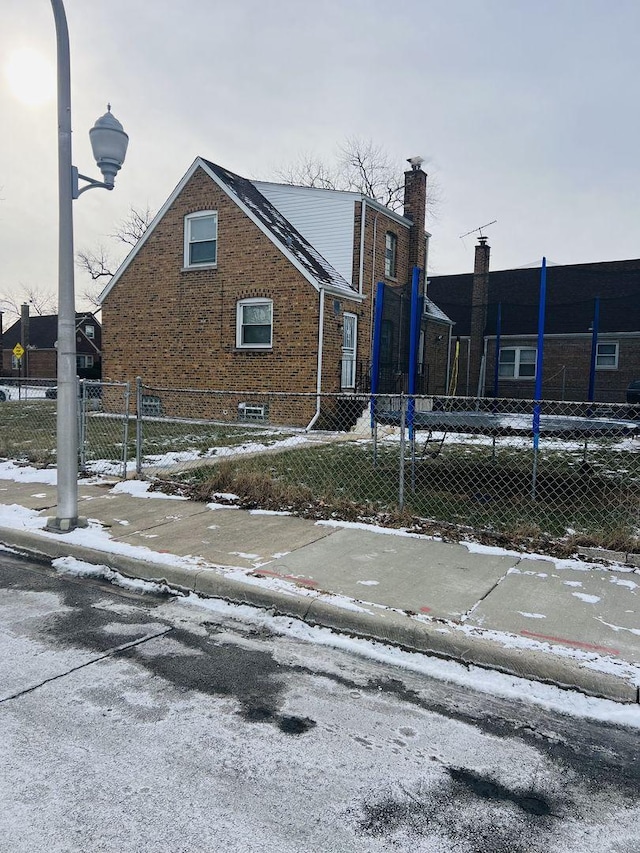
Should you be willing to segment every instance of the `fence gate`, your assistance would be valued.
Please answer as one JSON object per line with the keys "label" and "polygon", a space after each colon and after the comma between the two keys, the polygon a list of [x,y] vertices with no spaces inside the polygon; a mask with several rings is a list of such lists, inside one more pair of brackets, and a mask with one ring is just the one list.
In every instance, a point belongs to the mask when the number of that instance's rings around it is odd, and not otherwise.
{"label": "fence gate", "polygon": [[127,463],[130,456],[135,460],[135,428],[133,432],[133,444],[129,449],[130,384],[84,380],[79,383],[79,446],[80,470],[84,472],[109,475],[126,479],[127,471]]}

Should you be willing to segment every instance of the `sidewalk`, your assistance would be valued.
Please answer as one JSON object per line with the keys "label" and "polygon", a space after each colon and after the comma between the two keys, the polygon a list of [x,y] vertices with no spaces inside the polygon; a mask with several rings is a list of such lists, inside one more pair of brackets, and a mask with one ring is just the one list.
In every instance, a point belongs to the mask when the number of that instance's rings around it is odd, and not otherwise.
{"label": "sidewalk", "polygon": [[625,702],[637,702],[640,683],[640,576],[629,566],[606,567],[579,561],[563,561],[472,545],[451,544],[399,531],[338,522],[314,522],[283,514],[241,510],[223,504],[233,498],[220,496],[221,503],[201,504],[144,492],[146,484],[136,482],[80,486],[80,514],[90,519],[90,527],[60,536],[43,530],[47,517],[55,513],[55,486],[0,480],[0,542],[27,553],[53,558],[69,555],[90,563],[108,566],[128,576],[157,581],[204,595],[267,608],[321,626],[444,657]]}

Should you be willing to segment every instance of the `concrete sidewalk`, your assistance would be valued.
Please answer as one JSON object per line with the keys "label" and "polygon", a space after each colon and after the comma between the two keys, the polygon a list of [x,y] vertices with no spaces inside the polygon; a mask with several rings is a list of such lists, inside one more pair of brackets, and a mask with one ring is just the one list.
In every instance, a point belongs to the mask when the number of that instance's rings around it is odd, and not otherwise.
{"label": "concrete sidewalk", "polygon": [[557,685],[624,702],[638,702],[640,679],[640,576],[629,566],[602,567],[578,561],[561,561],[442,542],[390,530],[326,522],[315,522],[284,515],[242,510],[173,499],[145,499],[104,486],[80,486],[80,513],[92,521],[90,528],[59,536],[42,530],[45,518],[53,514],[56,502],[55,487],[0,480],[0,504],[21,506],[34,512],[25,522],[17,512],[15,522],[1,521],[0,541],[24,552],[53,558],[70,555],[87,562],[109,566],[128,576],[166,582],[181,589],[263,607],[325,627]]}

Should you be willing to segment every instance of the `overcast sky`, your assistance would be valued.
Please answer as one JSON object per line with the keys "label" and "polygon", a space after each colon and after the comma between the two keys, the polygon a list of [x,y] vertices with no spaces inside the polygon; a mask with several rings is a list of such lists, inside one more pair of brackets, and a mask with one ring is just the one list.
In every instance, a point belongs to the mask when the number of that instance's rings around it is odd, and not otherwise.
{"label": "overcast sky", "polygon": [[[74,203],[76,249],[103,243],[130,206],[159,208],[197,154],[251,178],[274,179],[276,170],[307,152],[329,160],[344,138],[356,135],[381,144],[404,171],[406,157],[422,154],[442,196],[438,218],[427,223],[432,234],[430,274],[471,271],[475,238],[459,236],[495,219],[488,231],[494,269],[527,265],[545,255],[555,263],[576,263],[639,257],[638,178],[640,174],[640,0],[465,0],[223,0],[65,0],[71,41],[74,162],[83,173],[95,174],[87,132],[108,102],[130,136],[129,153],[113,193],[92,190]],[[19,295],[23,286],[55,292],[57,277],[57,141],[55,100],[30,106],[16,96],[4,73],[0,78],[0,296]],[[1,0],[0,63],[29,47],[47,61],[35,93],[45,98],[55,70],[55,29],[49,0]],[[77,272],[78,293],[88,284]]]}

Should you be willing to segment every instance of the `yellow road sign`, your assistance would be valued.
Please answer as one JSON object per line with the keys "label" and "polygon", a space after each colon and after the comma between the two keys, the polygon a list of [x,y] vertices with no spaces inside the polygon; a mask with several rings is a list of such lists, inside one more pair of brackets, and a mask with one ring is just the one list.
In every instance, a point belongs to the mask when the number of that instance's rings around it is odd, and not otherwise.
{"label": "yellow road sign", "polygon": [[20,343],[16,343],[16,344],[13,349],[13,353],[14,355],[17,359],[21,359],[23,356],[25,351],[23,347]]}

